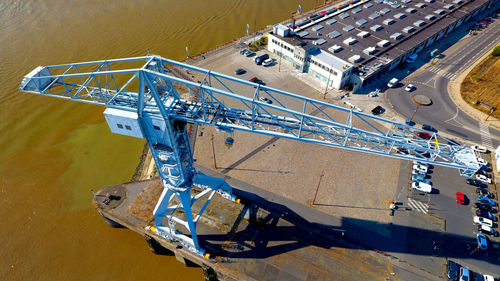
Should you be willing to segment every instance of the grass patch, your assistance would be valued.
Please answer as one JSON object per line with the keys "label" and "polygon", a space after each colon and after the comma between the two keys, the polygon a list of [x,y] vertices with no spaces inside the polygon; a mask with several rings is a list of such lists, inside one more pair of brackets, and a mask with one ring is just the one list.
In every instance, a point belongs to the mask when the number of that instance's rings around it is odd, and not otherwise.
{"label": "grass patch", "polygon": [[493,112],[492,116],[500,119],[500,60],[500,56],[493,56],[491,55],[486,58],[471,71],[464,80],[461,86],[461,94],[463,99],[477,109],[489,115],[491,107],[497,109]]}

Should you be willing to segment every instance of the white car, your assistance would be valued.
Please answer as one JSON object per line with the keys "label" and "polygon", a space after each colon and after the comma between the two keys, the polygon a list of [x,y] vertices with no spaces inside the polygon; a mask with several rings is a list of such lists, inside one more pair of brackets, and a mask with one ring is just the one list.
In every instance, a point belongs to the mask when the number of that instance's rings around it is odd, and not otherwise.
{"label": "white car", "polygon": [[482,158],[480,157],[478,157],[477,160],[480,165],[487,166],[488,164],[488,162]]}
{"label": "white car", "polygon": [[489,152],[488,151],[488,149],[482,146],[476,145],[471,146],[472,149],[478,152],[485,153]]}
{"label": "white car", "polygon": [[426,173],[418,170],[412,170],[412,175],[420,175],[424,177],[426,176]]}
{"label": "white car", "polygon": [[411,187],[419,191],[425,192],[427,193],[431,193],[432,191],[432,186],[428,184],[421,182],[412,182]]}
{"label": "white car", "polygon": [[493,227],[493,223],[492,220],[489,219],[476,216],[474,216],[473,220],[475,224],[477,224],[484,225],[489,227]]}
{"label": "white car", "polygon": [[405,91],[410,92],[414,90],[415,88],[415,86],[411,84],[409,84],[405,87]]}
{"label": "white car", "polygon": [[399,80],[396,78],[392,78],[387,84],[388,87],[391,88],[392,88],[398,84]]}
{"label": "white car", "polygon": [[426,166],[422,165],[413,165],[413,170],[421,171],[422,172],[427,173],[428,169]]}
{"label": "white car", "polygon": [[264,66],[270,66],[274,61],[274,59],[270,58],[265,60],[264,60],[262,64]]}
{"label": "white car", "polygon": [[491,179],[487,177],[484,175],[480,174],[476,174],[476,179],[486,183],[491,184]]}
{"label": "white car", "polygon": [[413,161],[414,166],[415,165],[419,165],[424,166],[428,168],[429,167],[428,164],[425,163],[420,161]]}
{"label": "white car", "polygon": [[493,281],[495,280],[493,276],[489,275],[485,275],[487,274],[483,275],[484,280],[487,281]]}

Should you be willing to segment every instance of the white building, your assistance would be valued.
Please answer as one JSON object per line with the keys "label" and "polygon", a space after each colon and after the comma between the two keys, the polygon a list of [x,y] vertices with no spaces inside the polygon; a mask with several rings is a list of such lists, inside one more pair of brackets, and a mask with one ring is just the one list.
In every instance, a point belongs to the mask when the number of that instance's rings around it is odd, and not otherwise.
{"label": "white building", "polygon": [[294,37],[289,37],[290,31],[288,27],[279,24],[274,26],[274,33],[269,35],[268,42],[268,50],[279,56],[284,60],[291,64],[297,70],[303,72],[310,73],[324,83],[328,83],[331,87],[338,89],[342,89],[349,83],[350,75],[353,70],[353,65],[317,47],[323,43],[320,40],[309,43],[298,40]]}

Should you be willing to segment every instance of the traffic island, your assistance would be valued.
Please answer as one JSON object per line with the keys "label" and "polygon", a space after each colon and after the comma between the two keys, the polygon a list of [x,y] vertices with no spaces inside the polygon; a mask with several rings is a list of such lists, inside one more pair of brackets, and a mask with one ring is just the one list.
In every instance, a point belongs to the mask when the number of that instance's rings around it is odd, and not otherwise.
{"label": "traffic island", "polygon": [[424,95],[418,94],[417,94],[412,97],[412,101],[419,106],[428,106],[432,105],[432,100],[428,97]]}

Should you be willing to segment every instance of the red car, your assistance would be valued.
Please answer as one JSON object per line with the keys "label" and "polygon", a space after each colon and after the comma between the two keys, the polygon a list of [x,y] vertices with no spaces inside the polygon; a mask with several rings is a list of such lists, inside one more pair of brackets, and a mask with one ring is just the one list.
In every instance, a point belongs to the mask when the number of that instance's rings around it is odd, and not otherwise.
{"label": "red car", "polygon": [[429,133],[423,132],[417,132],[416,135],[421,138],[426,139],[430,139],[431,135]]}
{"label": "red car", "polygon": [[256,82],[260,80],[256,77],[254,77],[248,80],[251,82]]}
{"label": "red car", "polygon": [[456,201],[458,204],[465,205],[465,200],[466,202],[465,196],[464,194],[460,192],[456,192]]}

